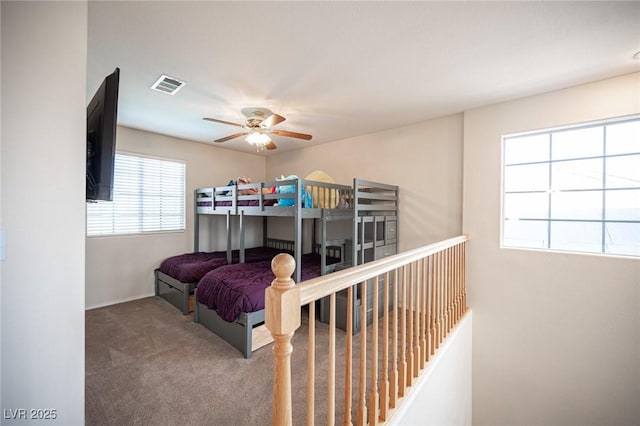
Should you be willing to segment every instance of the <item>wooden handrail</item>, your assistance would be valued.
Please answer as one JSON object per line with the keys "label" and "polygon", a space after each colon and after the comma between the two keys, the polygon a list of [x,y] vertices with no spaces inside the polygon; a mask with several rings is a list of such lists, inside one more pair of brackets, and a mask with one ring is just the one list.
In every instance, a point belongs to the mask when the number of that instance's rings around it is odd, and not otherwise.
{"label": "wooden handrail", "polygon": [[358,283],[393,270],[399,265],[406,264],[440,252],[446,249],[468,241],[468,236],[459,236],[422,247],[387,257],[326,275],[315,278],[305,281],[297,286],[300,290],[301,294],[301,306],[307,305],[311,302],[338,292]]}
{"label": "wooden handrail", "polygon": [[[274,370],[272,416],[272,425],[292,425],[291,355],[293,350],[291,339],[301,323],[301,306],[309,306],[309,341],[307,357],[307,425],[314,425],[316,383],[315,302],[323,299],[328,309],[327,406],[327,425],[334,425],[336,410],[336,293],[346,289],[346,330],[344,368],[344,402],[343,425],[352,425],[352,409],[356,415],[356,425],[373,425],[387,421],[392,412],[409,391],[445,338],[466,312],[465,255],[468,236],[460,236],[303,282],[298,285],[290,278],[295,268],[295,260],[289,254],[279,254],[272,260],[272,269],[276,277],[266,292],[265,322],[274,339]],[[358,338],[353,340],[354,309],[358,309],[360,328]],[[352,355],[356,360],[358,381],[352,381],[353,363]],[[359,292],[359,301],[355,303],[356,288]],[[358,393],[354,394],[352,386],[356,386]],[[372,306],[370,322],[368,316]]]}

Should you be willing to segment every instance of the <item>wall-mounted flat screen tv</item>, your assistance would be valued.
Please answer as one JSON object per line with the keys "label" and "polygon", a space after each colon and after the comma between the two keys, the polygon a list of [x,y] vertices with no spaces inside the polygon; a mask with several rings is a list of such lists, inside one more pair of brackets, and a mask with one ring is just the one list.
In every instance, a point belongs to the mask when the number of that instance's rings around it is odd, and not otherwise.
{"label": "wall-mounted flat screen tv", "polygon": [[120,69],[116,68],[114,72],[106,77],[91,100],[87,107],[87,132],[86,155],[86,201],[112,201],[113,193],[114,167],[115,155],[119,81]]}

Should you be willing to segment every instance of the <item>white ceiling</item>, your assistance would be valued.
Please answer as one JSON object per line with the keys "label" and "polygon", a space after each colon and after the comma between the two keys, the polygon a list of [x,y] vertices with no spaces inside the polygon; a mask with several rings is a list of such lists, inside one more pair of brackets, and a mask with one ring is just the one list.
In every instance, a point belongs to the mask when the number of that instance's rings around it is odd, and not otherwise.
{"label": "white ceiling", "polygon": [[[203,121],[202,116],[243,123],[242,106],[264,106],[288,119],[275,128],[313,134],[311,141],[274,136],[279,152],[390,129],[481,106],[624,74],[640,70],[640,61],[631,58],[640,48],[640,2],[272,2],[172,2],[89,2],[87,102],[105,76],[119,66],[121,72],[118,120],[121,125],[206,143],[239,131],[237,127]],[[149,89],[162,73],[188,82],[174,97]],[[217,146],[249,152],[256,152],[241,137]]]}

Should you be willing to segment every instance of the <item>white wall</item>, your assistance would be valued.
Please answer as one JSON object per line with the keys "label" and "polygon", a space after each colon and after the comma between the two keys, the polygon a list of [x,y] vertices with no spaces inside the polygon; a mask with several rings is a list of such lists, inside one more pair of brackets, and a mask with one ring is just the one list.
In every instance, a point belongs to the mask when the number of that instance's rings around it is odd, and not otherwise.
{"label": "white wall", "polygon": [[640,267],[638,259],[500,249],[500,205],[501,135],[509,133],[640,113],[640,73],[469,111],[464,114],[464,209],[463,232],[469,234],[468,269],[469,305],[474,309],[473,402],[474,425],[630,425],[640,423]]}
{"label": "white wall", "polygon": [[267,157],[267,178],[272,179],[276,176],[293,174],[304,177],[314,170],[323,170],[338,183],[351,185],[354,177],[397,185],[400,189],[400,219],[399,228],[400,250],[407,250],[460,234],[462,213],[462,114],[457,114],[397,129],[366,135]]}
{"label": "white wall", "polygon": [[[231,179],[240,175],[248,175],[257,180],[264,180],[265,158],[251,154],[241,153],[222,148],[119,126],[117,130],[117,151],[143,154],[184,161],[186,165],[186,232],[158,233],[146,235],[91,237],[86,239],[86,307],[91,308],[153,295],[153,272],[164,258],[193,250],[194,217],[193,190],[200,187],[224,185]],[[200,218],[201,238],[200,250],[226,250],[226,223],[223,215]],[[261,243],[261,221],[255,227],[248,223],[247,229],[258,229],[260,232],[247,234],[247,247]],[[238,247],[235,239],[233,247]],[[237,221],[232,225],[237,228]]]}
{"label": "white wall", "polygon": [[388,422],[390,426],[400,426],[404,425],[419,426],[471,426],[472,419],[472,311],[469,310],[444,341],[421,375],[411,388],[406,398]]}
{"label": "white wall", "polygon": [[82,425],[84,420],[84,264],[85,242],[84,185],[86,97],[87,2],[4,2],[0,3],[2,24],[2,129],[1,164],[2,226],[7,232],[6,260],[2,264],[1,341],[3,424],[28,424],[25,420],[6,420],[4,409],[55,409],[57,419],[46,424]]}

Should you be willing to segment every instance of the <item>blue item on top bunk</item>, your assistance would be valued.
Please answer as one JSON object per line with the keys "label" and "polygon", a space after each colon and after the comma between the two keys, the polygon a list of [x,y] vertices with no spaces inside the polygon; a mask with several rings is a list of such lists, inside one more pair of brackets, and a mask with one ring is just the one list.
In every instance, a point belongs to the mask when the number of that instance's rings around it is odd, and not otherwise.
{"label": "blue item on top bunk", "polygon": [[[308,207],[312,207],[312,198],[311,194],[302,187],[300,189],[300,197],[302,204],[302,208]],[[289,185],[278,185],[276,192],[282,194],[291,193],[295,193],[295,184]],[[278,206],[294,206],[294,198],[278,198]],[[293,180],[299,178],[295,175],[291,175],[286,177],[276,178],[276,180]]]}

